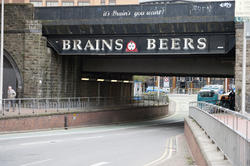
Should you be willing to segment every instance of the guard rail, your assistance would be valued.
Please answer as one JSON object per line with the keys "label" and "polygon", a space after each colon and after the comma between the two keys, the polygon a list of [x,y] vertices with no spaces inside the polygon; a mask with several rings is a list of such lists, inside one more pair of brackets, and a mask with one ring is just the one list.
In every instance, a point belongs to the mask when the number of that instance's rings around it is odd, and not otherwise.
{"label": "guard rail", "polygon": [[215,142],[218,147],[225,155],[233,165],[238,166],[250,166],[250,118],[247,116],[222,107],[205,102],[191,102],[189,109],[189,116],[195,120],[205,131],[211,139]]}
{"label": "guard rail", "polygon": [[0,109],[0,117],[12,116],[25,115],[42,114],[55,113],[61,112],[62,113],[71,111],[83,111],[87,112],[94,111],[102,109],[110,108],[125,107],[136,107],[153,106],[157,106],[167,104],[168,100],[167,101],[167,96],[160,96],[159,98],[152,96],[141,96],[139,97],[118,97],[114,98],[110,97],[82,97],[60,98],[28,98],[6,99],[2,99],[2,109]]}

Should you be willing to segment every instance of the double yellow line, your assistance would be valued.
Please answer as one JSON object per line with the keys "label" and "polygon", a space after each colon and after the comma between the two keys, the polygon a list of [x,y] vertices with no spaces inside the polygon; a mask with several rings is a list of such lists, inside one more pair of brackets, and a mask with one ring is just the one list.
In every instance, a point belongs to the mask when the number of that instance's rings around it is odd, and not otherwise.
{"label": "double yellow line", "polygon": [[167,139],[166,143],[165,150],[161,157],[143,166],[152,166],[158,164],[171,158],[173,153],[175,144],[174,141],[177,139],[174,137],[169,138],[171,139]]}

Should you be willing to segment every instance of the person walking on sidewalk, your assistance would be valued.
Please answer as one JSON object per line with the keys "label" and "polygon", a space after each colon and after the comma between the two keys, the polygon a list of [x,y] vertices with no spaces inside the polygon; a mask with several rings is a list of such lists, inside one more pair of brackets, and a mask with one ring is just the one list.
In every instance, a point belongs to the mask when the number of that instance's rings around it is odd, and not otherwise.
{"label": "person walking on sidewalk", "polygon": [[235,94],[234,90],[232,90],[229,95],[228,98],[229,96],[229,103],[230,101],[229,108],[229,109],[234,111],[235,109]]}
{"label": "person walking on sidewalk", "polygon": [[9,86],[8,89],[8,95],[9,105],[7,110],[8,112],[10,108],[13,107],[13,112],[14,110],[15,102],[14,98],[15,100],[16,94],[16,93],[14,89],[13,90],[11,86]]}

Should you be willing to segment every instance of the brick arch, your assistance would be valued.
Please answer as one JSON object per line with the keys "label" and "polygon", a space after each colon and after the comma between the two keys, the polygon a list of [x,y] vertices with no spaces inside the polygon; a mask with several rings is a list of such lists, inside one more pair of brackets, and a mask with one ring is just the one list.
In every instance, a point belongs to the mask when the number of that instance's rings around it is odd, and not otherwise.
{"label": "brick arch", "polygon": [[[12,56],[5,50],[4,51],[4,61],[8,61],[3,63],[5,64],[9,64],[10,65],[12,69],[15,74],[16,80],[16,87],[14,87],[17,92],[17,97],[21,97],[22,96],[23,84],[23,78],[21,73],[19,69],[17,64]],[[5,81],[7,80],[2,80]],[[5,72],[4,70],[3,72]],[[4,88],[3,90],[5,90]]]}

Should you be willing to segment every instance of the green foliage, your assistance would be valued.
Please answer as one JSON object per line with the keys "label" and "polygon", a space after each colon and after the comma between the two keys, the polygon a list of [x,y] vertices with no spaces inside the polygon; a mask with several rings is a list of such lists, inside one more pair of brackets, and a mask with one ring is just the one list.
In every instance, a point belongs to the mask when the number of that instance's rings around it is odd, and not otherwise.
{"label": "green foliage", "polygon": [[[150,92],[146,93],[147,92],[143,93],[143,96],[146,98],[152,98],[157,99],[157,92]],[[169,98],[167,94],[162,92],[160,92],[160,96],[159,94],[160,98],[165,98],[163,99],[167,101],[165,102],[169,102]]]}
{"label": "green foliage", "polygon": [[153,77],[154,76],[141,76],[135,75],[134,77],[133,75],[133,80],[136,81],[138,81],[145,82]]}
{"label": "green foliage", "polygon": [[241,88],[239,88],[236,92],[237,95],[241,95]]}
{"label": "green foliage", "polygon": [[192,158],[193,157],[188,156],[186,157],[188,165],[194,165],[195,163]]}

